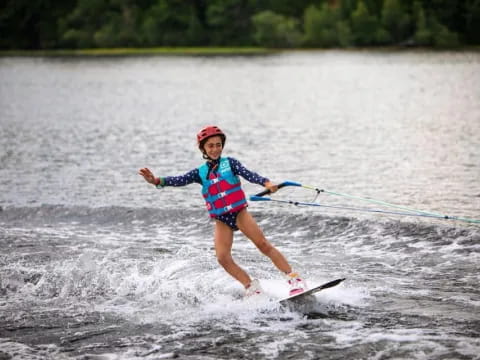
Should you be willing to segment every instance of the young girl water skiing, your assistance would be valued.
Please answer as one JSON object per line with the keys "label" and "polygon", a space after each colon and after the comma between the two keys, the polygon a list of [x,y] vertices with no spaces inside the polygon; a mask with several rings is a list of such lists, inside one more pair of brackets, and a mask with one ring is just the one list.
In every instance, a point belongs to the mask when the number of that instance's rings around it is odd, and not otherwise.
{"label": "young girl water skiing", "polygon": [[166,186],[184,186],[195,182],[202,185],[202,192],[210,217],[215,220],[214,241],[217,260],[225,270],[245,287],[245,295],[249,296],[263,292],[257,279],[253,280],[233,259],[231,253],[234,231],[239,230],[252,241],[261,252],[268,257],[278,269],[284,273],[290,287],[290,295],[301,293],[306,289],[306,284],[291,267],[285,258],[266,238],[254,219],[248,211],[246,197],[241,187],[240,176],[252,183],[261,185],[272,192],[277,191],[277,186],[264,177],[247,169],[237,160],[231,157],[221,157],[225,144],[226,136],[217,126],[206,126],[197,135],[197,144],[206,162],[200,166],[180,176],[157,177],[147,168],[140,169],[139,174],[143,176],[145,180],[159,188]]}

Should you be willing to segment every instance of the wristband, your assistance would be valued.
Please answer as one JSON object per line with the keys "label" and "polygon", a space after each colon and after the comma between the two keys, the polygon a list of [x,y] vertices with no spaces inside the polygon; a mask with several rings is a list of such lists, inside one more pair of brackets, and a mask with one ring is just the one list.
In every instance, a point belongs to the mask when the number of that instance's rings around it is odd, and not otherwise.
{"label": "wristband", "polygon": [[158,180],[159,178],[159,183],[154,185],[156,186],[155,187],[158,189],[160,189],[164,187],[164,182],[163,178],[159,177]]}

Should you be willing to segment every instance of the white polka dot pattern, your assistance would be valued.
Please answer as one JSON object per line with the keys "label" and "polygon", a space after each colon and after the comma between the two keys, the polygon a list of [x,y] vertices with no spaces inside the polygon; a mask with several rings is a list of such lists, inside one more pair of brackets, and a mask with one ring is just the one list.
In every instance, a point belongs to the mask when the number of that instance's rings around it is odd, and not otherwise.
{"label": "white polka dot pattern", "polygon": [[[263,186],[266,181],[267,183],[268,179],[260,175],[245,168],[239,161],[234,158],[228,157],[229,162],[232,170],[235,175],[243,177],[247,181]],[[197,183],[202,184],[200,177],[198,168],[194,168],[196,169],[191,170],[183,175],[177,176],[168,176],[163,178],[164,182],[164,186],[185,186],[192,183]],[[209,163],[213,165],[215,163]]]}

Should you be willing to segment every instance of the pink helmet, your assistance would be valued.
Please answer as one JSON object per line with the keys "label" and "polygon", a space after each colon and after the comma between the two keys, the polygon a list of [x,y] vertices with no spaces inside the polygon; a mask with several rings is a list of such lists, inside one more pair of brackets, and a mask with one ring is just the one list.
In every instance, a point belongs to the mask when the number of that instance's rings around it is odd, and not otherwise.
{"label": "pink helmet", "polygon": [[224,145],[226,140],[226,136],[219,127],[215,126],[205,126],[197,135],[197,142],[200,149],[202,150],[202,146],[205,141],[209,138],[213,136],[220,136],[222,139],[222,145]]}

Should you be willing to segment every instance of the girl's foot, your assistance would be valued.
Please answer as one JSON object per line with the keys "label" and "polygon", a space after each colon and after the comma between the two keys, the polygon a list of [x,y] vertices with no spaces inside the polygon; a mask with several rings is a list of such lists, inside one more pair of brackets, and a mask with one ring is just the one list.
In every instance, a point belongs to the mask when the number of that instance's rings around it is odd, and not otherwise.
{"label": "girl's foot", "polygon": [[258,280],[256,279],[254,279],[246,288],[245,293],[245,297],[249,297],[254,295],[258,295],[262,293],[263,291]]}
{"label": "girl's foot", "polygon": [[285,275],[287,276],[287,280],[290,287],[289,296],[293,296],[294,295],[299,294],[307,290],[307,286],[305,282],[302,278],[300,278],[299,274],[295,272]]}

